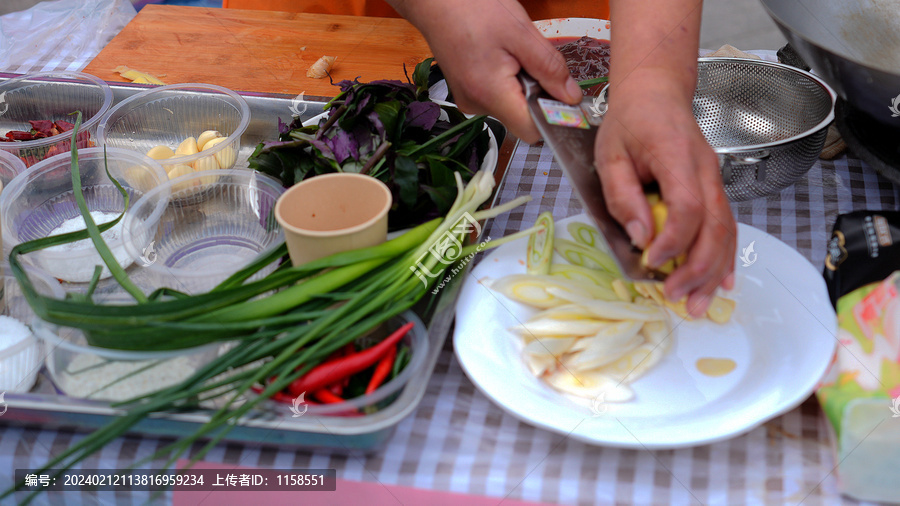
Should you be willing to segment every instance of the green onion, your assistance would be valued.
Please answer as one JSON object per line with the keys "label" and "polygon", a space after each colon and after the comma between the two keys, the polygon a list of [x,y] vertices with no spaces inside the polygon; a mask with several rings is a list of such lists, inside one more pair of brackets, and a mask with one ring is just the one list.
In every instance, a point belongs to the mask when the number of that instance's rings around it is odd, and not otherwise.
{"label": "green onion", "polygon": [[608,77],[600,77],[596,78],[579,81],[578,84],[581,89],[586,89],[602,83],[608,82]]}

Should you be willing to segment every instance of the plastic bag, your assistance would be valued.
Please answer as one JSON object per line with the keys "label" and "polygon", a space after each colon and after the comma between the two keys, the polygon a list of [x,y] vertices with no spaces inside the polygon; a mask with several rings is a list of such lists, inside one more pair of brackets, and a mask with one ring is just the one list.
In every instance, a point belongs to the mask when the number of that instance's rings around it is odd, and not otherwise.
{"label": "plastic bag", "polygon": [[129,0],[55,0],[42,2],[27,10],[0,16],[0,71],[23,74],[54,70],[64,70],[75,71],[83,69],[137,13]]}
{"label": "plastic bag", "polygon": [[900,466],[900,212],[860,211],[839,216],[829,243],[824,276],[837,312],[839,345],[834,363],[817,392],[817,396],[828,420],[840,489],[845,494],[861,500],[900,501],[900,483],[897,479]]}

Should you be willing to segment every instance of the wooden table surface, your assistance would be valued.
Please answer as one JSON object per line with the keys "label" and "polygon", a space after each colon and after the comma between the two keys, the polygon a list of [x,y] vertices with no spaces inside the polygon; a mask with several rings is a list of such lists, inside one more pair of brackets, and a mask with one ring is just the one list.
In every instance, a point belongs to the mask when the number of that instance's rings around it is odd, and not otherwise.
{"label": "wooden table surface", "polygon": [[264,92],[329,97],[337,94],[337,88],[331,85],[328,78],[314,79],[306,77],[307,69],[324,54],[337,58],[331,74],[335,82],[359,77],[361,81],[380,79],[405,79],[403,64],[411,75],[414,65],[430,56],[431,52],[419,31],[403,19],[399,19],[156,5],[147,5],[83,70],[107,81],[126,81],[112,70],[123,65],[158,76],[168,84],[194,82],[220,85],[238,91]]}

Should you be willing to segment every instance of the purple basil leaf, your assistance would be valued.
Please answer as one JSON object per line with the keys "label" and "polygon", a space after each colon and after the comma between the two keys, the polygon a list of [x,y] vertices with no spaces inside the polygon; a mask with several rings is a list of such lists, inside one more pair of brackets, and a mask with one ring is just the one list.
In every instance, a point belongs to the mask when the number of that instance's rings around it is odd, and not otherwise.
{"label": "purple basil leaf", "polygon": [[382,139],[384,139],[386,135],[384,126],[377,112],[371,111],[367,117],[373,126],[378,135]]}
{"label": "purple basil leaf", "polygon": [[373,134],[370,124],[359,124],[350,133],[356,152],[353,156],[354,159],[359,160],[365,155],[371,153],[380,142],[376,142],[381,138]]}
{"label": "purple basil leaf", "polygon": [[405,125],[409,127],[417,127],[429,131],[434,127],[440,115],[441,109],[439,105],[433,102],[416,101],[409,104],[407,110]]}
{"label": "purple basil leaf", "polygon": [[352,135],[344,130],[338,130],[332,137],[324,139],[325,144],[329,146],[334,154],[335,159],[339,164],[343,164],[348,158],[359,159],[359,153],[357,141]]}
{"label": "purple basil leaf", "polygon": [[310,139],[309,142],[315,149],[317,149],[324,158],[332,160],[336,160],[336,156],[330,147],[323,140],[319,139]]}

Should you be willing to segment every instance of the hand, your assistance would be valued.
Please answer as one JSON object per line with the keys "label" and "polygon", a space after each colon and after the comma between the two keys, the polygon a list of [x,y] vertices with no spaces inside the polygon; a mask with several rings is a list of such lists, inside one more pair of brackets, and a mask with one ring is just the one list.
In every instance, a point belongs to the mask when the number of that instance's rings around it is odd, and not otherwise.
{"label": "hand", "polygon": [[[673,78],[657,70],[637,70],[619,87],[610,91],[610,105],[598,134],[595,150],[595,159],[611,214],[624,226],[635,244],[643,249],[649,246],[648,259],[651,267],[656,267],[684,252],[687,260],[666,279],[665,290],[670,299],[679,300],[687,294],[687,308],[694,317],[704,314],[717,287],[732,288],[736,239],[736,225],[722,186],[718,160],[699,130],[684,91],[672,86]],[[652,181],[658,182],[663,200],[668,206],[668,219],[662,232],[655,238],[653,220],[641,186]]]}
{"label": "hand", "polygon": [[571,104],[580,103],[583,93],[568,72],[562,55],[534,27],[526,12],[516,0],[494,0],[487,2],[476,0],[391,0],[394,7],[423,33],[445,75],[456,102],[462,111],[475,114],[490,114],[505,124],[512,134],[529,143],[537,142],[540,136],[529,114],[521,85],[517,79],[518,72],[523,68],[533,77],[554,97]]}

